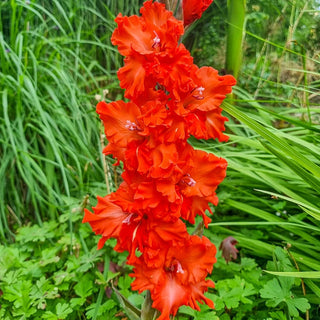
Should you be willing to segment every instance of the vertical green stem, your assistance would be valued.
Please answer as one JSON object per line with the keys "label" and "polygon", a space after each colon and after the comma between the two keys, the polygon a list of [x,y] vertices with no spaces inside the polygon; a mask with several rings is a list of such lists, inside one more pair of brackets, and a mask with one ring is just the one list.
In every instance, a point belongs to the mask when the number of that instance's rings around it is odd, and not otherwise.
{"label": "vertical green stem", "polygon": [[16,8],[17,8],[15,0],[11,0],[11,5],[12,13],[11,18],[10,35],[10,45],[13,49],[14,48],[16,36]]}
{"label": "vertical green stem", "polygon": [[226,72],[233,74],[235,78],[238,78],[239,72],[241,67],[242,55],[242,45],[244,30],[245,18],[245,14],[246,0],[228,0],[228,22],[227,39],[226,62]]}

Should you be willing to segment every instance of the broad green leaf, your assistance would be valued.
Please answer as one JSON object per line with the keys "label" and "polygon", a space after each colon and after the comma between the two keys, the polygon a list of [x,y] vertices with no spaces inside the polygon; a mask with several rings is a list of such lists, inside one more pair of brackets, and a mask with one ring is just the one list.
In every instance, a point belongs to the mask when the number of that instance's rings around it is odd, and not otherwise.
{"label": "broad green leaf", "polygon": [[84,276],[80,278],[79,282],[75,285],[74,289],[77,295],[82,298],[85,298],[92,294],[93,287],[93,283],[91,278],[89,274],[85,274]]}
{"label": "broad green leaf", "polygon": [[310,310],[310,304],[309,304],[307,299],[305,298],[295,298],[293,299],[287,299],[286,302],[287,305],[289,310],[289,313],[291,316],[298,317],[299,315],[298,309],[299,310],[305,313],[309,308]]}
{"label": "broad green leaf", "polygon": [[68,303],[58,303],[56,306],[56,313],[59,319],[66,319],[69,314],[73,312],[73,311],[70,307]]}
{"label": "broad green leaf", "polygon": [[283,290],[280,285],[279,281],[275,278],[266,283],[262,289],[260,291],[261,297],[267,299],[267,306],[274,307],[275,307],[283,301],[284,301],[286,297],[290,295],[290,291]]}

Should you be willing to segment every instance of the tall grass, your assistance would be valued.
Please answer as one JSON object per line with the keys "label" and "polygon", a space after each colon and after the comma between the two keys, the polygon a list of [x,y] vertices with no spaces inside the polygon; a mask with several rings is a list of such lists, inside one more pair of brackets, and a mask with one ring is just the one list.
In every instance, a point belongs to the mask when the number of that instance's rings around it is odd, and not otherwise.
{"label": "tall grass", "polygon": [[[301,41],[300,28],[306,15],[317,13],[310,2],[295,1],[284,5],[278,9],[278,15],[272,16],[268,33],[253,33],[249,27],[244,44],[247,50],[238,79],[238,86],[233,90],[238,100],[224,103],[223,108],[230,120],[227,125],[231,140],[225,144],[216,144],[211,141],[191,141],[197,147],[220,155],[228,160],[227,178],[219,188],[220,202],[209,230],[222,236],[233,235],[239,242],[243,254],[252,256],[259,260],[272,259],[276,245],[284,247],[288,250],[298,273],[293,276],[305,276],[298,271],[319,271],[320,247],[320,121],[320,72],[319,47],[310,45],[312,39]],[[314,278],[305,280],[307,294],[314,303],[320,303],[320,285],[317,273],[311,273]],[[288,14],[290,24],[286,26],[285,14]],[[260,6],[260,19],[265,14]],[[250,54],[255,48],[254,57]]]}
{"label": "tall grass", "polygon": [[108,89],[111,101],[120,93],[115,72],[122,64],[122,60],[109,41],[114,28],[114,17],[119,11],[131,13],[137,9],[138,1],[59,1],[55,0],[48,2],[12,0],[0,3],[0,156],[2,160],[0,166],[0,238],[9,238],[12,224],[23,224],[29,221],[35,221],[40,224],[46,219],[55,219],[63,210],[67,210],[88,193],[106,193],[102,161],[99,126],[99,120],[95,114],[96,94],[102,95],[102,89]]}

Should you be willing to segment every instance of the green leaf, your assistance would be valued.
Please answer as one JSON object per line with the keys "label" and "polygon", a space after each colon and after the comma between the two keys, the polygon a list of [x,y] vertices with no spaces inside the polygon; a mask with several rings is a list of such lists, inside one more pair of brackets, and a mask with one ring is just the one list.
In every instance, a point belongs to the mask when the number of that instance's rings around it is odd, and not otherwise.
{"label": "green leaf", "polygon": [[287,299],[286,301],[287,307],[288,305],[289,314],[294,317],[298,317],[299,315],[298,309],[303,312],[306,312],[309,308],[310,310],[310,304],[309,304],[307,299],[305,298],[296,298],[292,299]]}
{"label": "green leaf", "polygon": [[238,276],[236,276],[232,279],[219,280],[216,284],[216,288],[218,291],[220,297],[223,301],[226,307],[230,309],[238,308],[241,301],[244,304],[252,304],[252,300],[251,300],[246,297],[256,294],[257,292],[254,287],[251,283],[245,281],[245,279],[242,279]]}
{"label": "green leaf", "polygon": [[129,302],[116,288],[112,287],[122,307],[127,315],[130,319],[131,320],[140,320],[141,316],[141,311]]}
{"label": "green leaf", "polygon": [[79,282],[75,285],[74,289],[77,295],[81,297],[81,298],[85,298],[91,295],[93,289],[92,284],[93,286],[92,280],[89,274],[85,274],[84,276],[80,278]]}
{"label": "green leaf", "polygon": [[54,313],[50,311],[46,311],[42,316],[43,319],[52,320],[59,320],[59,318]]}
{"label": "green leaf", "polygon": [[217,320],[221,319],[217,316],[215,311],[211,311],[207,312],[197,312],[195,315],[194,320]]}
{"label": "green leaf", "polygon": [[22,227],[18,229],[18,233],[16,239],[19,242],[44,242],[45,240],[53,238],[55,236],[55,232],[58,225],[56,222],[52,221],[48,222],[44,222],[42,226],[36,225],[24,227]]}
{"label": "green leaf", "polygon": [[304,279],[306,280],[304,281],[307,286],[314,292],[316,296],[320,298],[320,290],[319,286],[318,286],[312,281],[308,279]]}
{"label": "green leaf", "polygon": [[103,250],[96,250],[96,248],[92,248],[90,252],[83,255],[80,259],[80,267],[76,269],[79,273],[83,273],[87,271],[92,268],[95,264],[97,262],[101,259],[102,258],[100,258],[103,253]]}
{"label": "green leaf", "polygon": [[66,319],[67,316],[73,312],[73,311],[70,307],[68,303],[58,303],[56,306],[56,313],[59,319]]}
{"label": "green leaf", "polygon": [[308,170],[312,173],[317,177],[320,177],[320,167],[313,162],[305,156],[300,153],[298,154],[296,150],[288,144],[288,142],[271,131],[271,127],[270,129],[254,120],[244,113],[239,110],[235,107],[231,105],[224,101],[223,105],[223,109],[236,118],[245,124],[256,132],[271,143],[274,147],[278,149],[301,165],[304,168]]}
{"label": "green leaf", "polygon": [[267,299],[267,306],[274,307],[275,307],[280,303],[284,301],[286,297],[290,295],[290,291],[286,291],[286,289],[282,289],[279,282],[276,278],[274,278],[266,283],[260,291],[261,297]]}
{"label": "green leaf", "polygon": [[272,318],[272,320],[287,320],[287,316],[281,311],[276,311],[278,312],[271,312],[269,313]]}
{"label": "green leaf", "polygon": [[110,299],[104,303],[98,306],[98,310],[97,308],[97,304],[96,303],[92,303],[86,310],[86,315],[87,319],[92,319],[96,316],[102,316],[105,312],[110,310],[116,306],[117,305],[115,301],[111,299]]}
{"label": "green leaf", "polygon": [[264,270],[264,272],[278,276],[289,277],[300,278],[319,279],[320,279],[320,271],[312,271],[294,272],[278,272],[274,271]]}
{"label": "green leaf", "polygon": [[195,315],[195,310],[190,307],[186,306],[185,307],[184,305],[179,308],[179,313],[180,313],[192,316],[194,317]]}
{"label": "green leaf", "polygon": [[307,298],[295,298],[290,290],[290,283],[285,281],[281,282],[276,278],[274,278],[266,283],[260,291],[261,297],[267,299],[266,304],[269,307],[277,307],[281,303],[285,303],[288,308],[289,314],[294,317],[298,317],[299,313],[298,309],[303,312],[304,312],[310,308]]}
{"label": "green leaf", "polygon": [[76,307],[81,306],[86,302],[86,298],[72,298],[70,301],[70,306],[72,309],[76,309]]}
{"label": "green leaf", "polygon": [[118,287],[122,290],[126,290],[130,289],[132,280],[132,278],[127,275],[124,276],[119,278],[118,285]]}
{"label": "green leaf", "polygon": [[42,267],[44,267],[50,264],[56,264],[60,259],[61,258],[57,255],[56,254],[59,249],[59,246],[55,246],[53,247],[47,248],[43,250],[41,254],[42,256],[40,262],[39,260],[39,265]]}

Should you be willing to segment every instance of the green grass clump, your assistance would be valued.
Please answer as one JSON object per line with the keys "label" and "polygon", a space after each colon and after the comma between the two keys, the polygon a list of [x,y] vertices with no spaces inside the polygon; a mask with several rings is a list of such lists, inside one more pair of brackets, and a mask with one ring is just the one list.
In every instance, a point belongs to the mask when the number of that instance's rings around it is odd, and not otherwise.
{"label": "green grass clump", "polygon": [[115,2],[105,3],[90,1],[53,1],[47,5],[34,1],[17,1],[4,1],[0,5],[0,124],[0,156],[2,160],[0,166],[1,183],[0,188],[0,236],[3,240],[11,234],[13,224],[23,224],[29,221],[36,221],[40,224],[46,219],[56,219],[62,209],[68,207],[73,198],[80,199],[87,194],[96,192],[107,193],[105,189],[98,118],[95,114],[96,94],[103,95],[103,89],[109,90],[109,96],[114,97],[119,91],[115,71],[120,67],[122,61],[109,41],[115,25],[112,12],[119,9]]}

